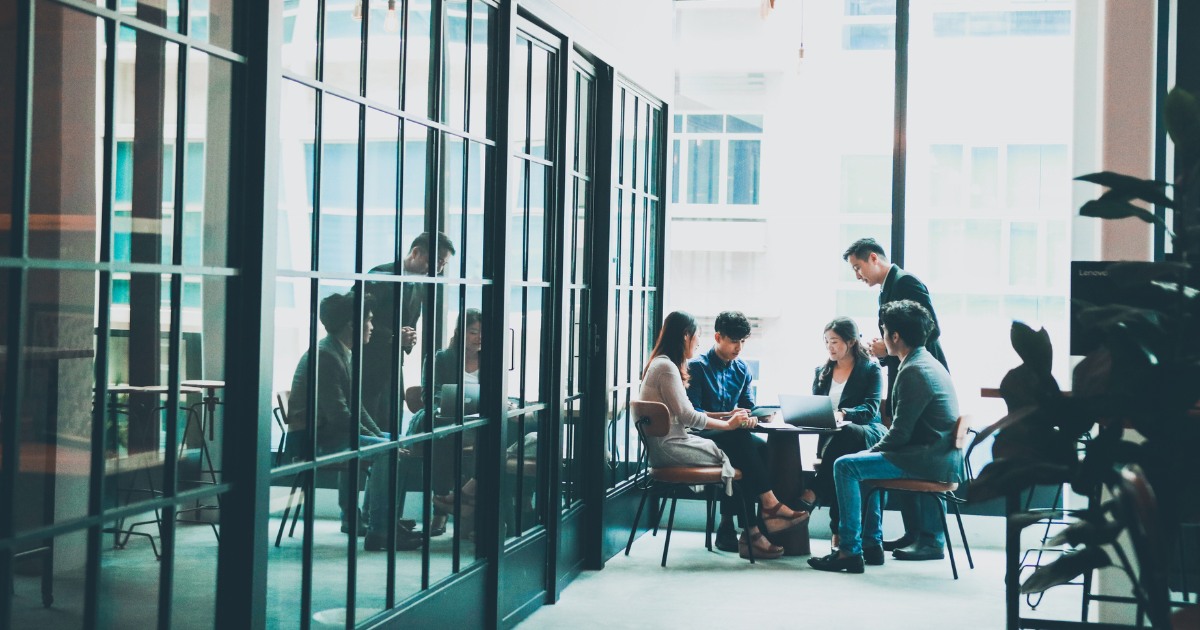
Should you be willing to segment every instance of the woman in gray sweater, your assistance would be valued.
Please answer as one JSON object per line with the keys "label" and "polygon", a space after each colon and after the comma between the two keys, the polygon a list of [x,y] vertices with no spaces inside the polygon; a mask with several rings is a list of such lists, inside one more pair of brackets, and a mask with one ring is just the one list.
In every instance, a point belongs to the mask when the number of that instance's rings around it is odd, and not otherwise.
{"label": "woman in gray sweater", "polygon": [[[757,421],[742,408],[731,414],[697,412],[686,395],[688,378],[687,364],[698,348],[697,326],[694,318],[680,310],[667,315],[649,362],[644,370],[640,394],[640,400],[663,403],[670,413],[671,423],[668,433],[662,437],[646,436],[649,460],[654,467],[717,466],[723,468],[722,476],[727,494],[733,495],[736,491],[732,483],[735,468],[742,472],[740,490],[750,512],[756,495],[762,506],[761,521],[768,533],[780,532],[800,524],[809,518],[809,512],[792,510],[778,500],[771,489],[767,468],[760,456],[749,431],[740,431],[740,439],[727,441],[724,450],[708,439],[689,433],[686,429],[713,429],[730,431],[753,428]],[[781,556],[784,549],[773,545],[763,537],[757,526],[746,527],[739,542],[740,555],[748,557],[749,545],[754,545],[755,558],[775,558]]]}

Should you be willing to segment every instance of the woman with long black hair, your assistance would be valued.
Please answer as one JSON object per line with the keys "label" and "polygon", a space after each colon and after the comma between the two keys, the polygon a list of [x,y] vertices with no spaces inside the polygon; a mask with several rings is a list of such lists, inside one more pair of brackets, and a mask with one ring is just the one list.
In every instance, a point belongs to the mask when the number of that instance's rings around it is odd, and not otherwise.
{"label": "woman with long black hair", "polygon": [[828,355],[827,361],[817,369],[812,387],[812,395],[825,395],[831,398],[841,429],[830,435],[822,436],[818,444],[818,457],[821,461],[812,485],[801,497],[801,506],[811,511],[818,501],[829,506],[834,548],[838,546],[839,508],[832,472],[834,463],[841,456],[869,449],[881,440],[888,430],[881,422],[879,411],[883,385],[881,368],[861,341],[855,321],[846,317],[838,317],[825,326],[823,335]]}
{"label": "woman with long black hair", "polygon": [[[667,314],[650,360],[644,369],[640,400],[663,403],[671,415],[671,427],[664,437],[647,436],[648,455],[652,465],[658,467],[721,466],[727,495],[735,492],[732,482],[735,468],[743,472],[739,489],[750,513],[756,496],[762,506],[761,523],[770,534],[799,525],[809,518],[809,512],[792,510],[779,501],[771,489],[768,471],[749,432],[736,430],[753,428],[757,421],[743,409],[730,414],[715,413],[707,414],[696,411],[686,395],[688,379],[687,364],[698,348],[697,326],[693,317],[681,310]],[[784,550],[766,540],[757,526],[747,526],[738,542],[742,557],[748,557],[750,544],[754,546],[754,558],[778,558]],[[736,431],[740,438],[727,440],[720,448],[711,440],[687,432],[688,428]]]}

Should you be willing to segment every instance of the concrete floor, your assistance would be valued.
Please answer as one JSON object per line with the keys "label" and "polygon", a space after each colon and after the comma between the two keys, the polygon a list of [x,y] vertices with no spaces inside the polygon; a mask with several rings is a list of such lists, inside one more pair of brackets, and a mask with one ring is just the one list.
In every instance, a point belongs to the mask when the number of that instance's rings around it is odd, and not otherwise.
{"label": "concrete floor", "polygon": [[[932,628],[973,629],[999,629],[1004,627],[1004,552],[995,548],[972,548],[976,569],[968,569],[965,557],[959,552],[960,580],[953,581],[949,561],[902,562],[889,559],[883,567],[867,567],[866,575],[832,574],[812,570],[804,557],[787,557],[751,565],[734,554],[705,551],[702,532],[674,532],[666,569],[659,567],[664,536],[661,531],[657,537],[643,536],[634,543],[631,556],[617,555],[600,572],[586,572],[565,589],[558,604],[541,608],[517,627],[521,630],[598,629],[713,629],[774,628],[925,630]],[[1022,615],[1078,620],[1080,587],[1065,586],[1049,591],[1035,612],[1026,607]],[[828,554],[829,541],[813,539],[813,553]]]}

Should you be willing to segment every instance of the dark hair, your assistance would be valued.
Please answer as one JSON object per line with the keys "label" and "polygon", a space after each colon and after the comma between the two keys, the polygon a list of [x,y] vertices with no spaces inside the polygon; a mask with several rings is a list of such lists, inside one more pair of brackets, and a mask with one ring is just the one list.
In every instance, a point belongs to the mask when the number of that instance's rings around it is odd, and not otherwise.
{"label": "dark hair", "polygon": [[887,257],[884,249],[875,239],[868,237],[857,240],[851,244],[843,254],[843,260],[847,260],[852,255],[857,259],[865,261],[872,253],[887,261]]}
{"label": "dark hair", "polygon": [[[414,238],[410,246],[410,252],[416,248],[427,254],[431,252],[430,243],[433,234],[429,232],[423,232]],[[457,253],[453,242],[444,232],[437,232],[437,237],[439,245],[439,253],[444,252],[449,252],[452,256]]]}
{"label": "dark hair", "polygon": [[735,341],[739,341],[748,337],[751,332],[751,324],[744,314],[739,311],[724,311],[717,316],[714,327],[716,332]]}
{"label": "dark hair", "polygon": [[[332,335],[338,334],[353,322],[354,300],[354,290],[346,293],[335,293],[328,296],[321,301],[318,313],[319,319],[328,333]],[[364,319],[373,312],[375,300],[373,295],[367,294],[364,299]]]}
{"label": "dark hair", "polygon": [[482,312],[478,309],[471,308],[466,310],[465,319],[465,326],[460,319],[449,342],[448,347],[457,350],[462,342],[465,330],[471,326],[482,322]]}
{"label": "dark hair", "polygon": [[668,357],[679,368],[684,386],[687,387],[690,380],[685,359],[685,339],[695,334],[697,327],[695,319],[688,313],[681,311],[674,311],[666,316],[649,360],[642,374],[643,378],[651,362],[660,355]]}
{"label": "dark hair", "polygon": [[[870,361],[870,356],[865,346],[860,342],[858,329],[856,323],[848,317],[837,317],[825,326],[823,333],[831,331],[844,341],[849,348],[849,354],[854,360],[855,367],[861,362]],[[828,386],[831,381],[836,362],[832,361],[827,361],[819,376],[819,382],[822,388]]]}
{"label": "dark hair", "polygon": [[881,322],[887,329],[887,334],[897,333],[905,344],[911,349],[923,346],[933,328],[933,320],[929,311],[919,304],[910,300],[901,300],[884,304],[880,309],[879,316]]}

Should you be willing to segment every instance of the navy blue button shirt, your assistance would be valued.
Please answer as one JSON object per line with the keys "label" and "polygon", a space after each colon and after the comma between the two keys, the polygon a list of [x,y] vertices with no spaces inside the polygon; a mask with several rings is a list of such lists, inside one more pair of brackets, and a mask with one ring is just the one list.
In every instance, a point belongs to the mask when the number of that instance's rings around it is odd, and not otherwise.
{"label": "navy blue button shirt", "polygon": [[718,356],[714,347],[707,353],[691,361],[688,366],[690,381],[687,390],[689,399],[696,410],[704,412],[729,412],[737,408],[753,409],[754,401],[751,392],[752,376],[746,363],[738,358],[727,364]]}

